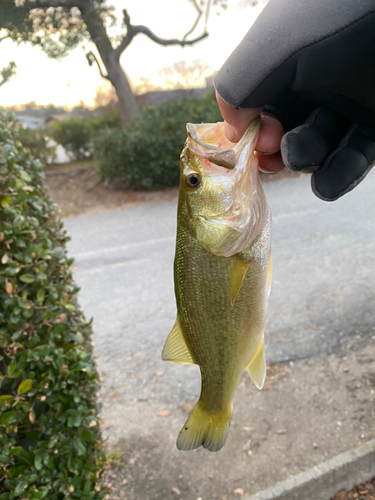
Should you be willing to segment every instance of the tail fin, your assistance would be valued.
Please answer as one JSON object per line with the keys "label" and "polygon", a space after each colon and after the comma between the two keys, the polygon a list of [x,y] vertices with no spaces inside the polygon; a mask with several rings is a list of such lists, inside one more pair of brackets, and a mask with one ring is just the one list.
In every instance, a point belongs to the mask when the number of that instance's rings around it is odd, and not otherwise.
{"label": "tail fin", "polygon": [[232,415],[232,406],[226,411],[222,411],[215,413],[210,413],[203,410],[200,406],[200,401],[193,409],[179,435],[176,443],[179,450],[191,450],[202,446],[208,450],[215,452],[220,450],[225,443],[229,429]]}

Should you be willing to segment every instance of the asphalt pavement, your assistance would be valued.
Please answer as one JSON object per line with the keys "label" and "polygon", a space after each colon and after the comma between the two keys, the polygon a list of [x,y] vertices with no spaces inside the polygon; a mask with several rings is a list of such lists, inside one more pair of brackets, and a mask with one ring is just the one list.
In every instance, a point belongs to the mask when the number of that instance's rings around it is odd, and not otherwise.
{"label": "asphalt pavement", "polygon": [[[79,299],[87,318],[94,317],[94,338],[96,358],[103,385],[102,391],[104,432],[112,447],[119,443],[126,460],[117,498],[166,500],[180,496],[182,500],[236,498],[236,485],[241,484],[247,493],[252,493],[346,451],[363,439],[374,437],[375,367],[375,289],[374,266],[375,242],[375,172],[371,172],[361,185],[343,198],[333,203],[323,202],[311,194],[309,176],[266,183],[264,187],[273,215],[273,281],[265,336],[267,361],[285,362],[268,373],[269,385],[261,392],[254,390],[246,378],[242,381],[236,395],[234,416],[227,444],[219,454],[209,454],[204,450],[184,454],[175,450],[174,441],[200,391],[199,367],[166,363],[161,360],[162,346],[175,321],[176,311],[173,287],[173,266],[177,201],[148,204],[91,215],[78,216],[64,221],[72,241],[68,245],[69,254],[75,257],[75,278],[81,289]],[[216,480],[207,483],[207,476]]]}
{"label": "asphalt pavement", "polygon": [[[333,203],[323,202],[311,194],[309,177],[268,183],[263,186],[273,214],[273,280],[266,333],[266,361],[292,360],[338,351],[341,346],[351,344],[354,349],[363,347],[375,331],[375,290],[374,267],[375,245],[375,172],[371,172],[362,184],[343,198]],[[160,357],[162,346],[175,321],[176,311],[173,287],[173,265],[176,223],[176,202],[167,202],[72,218],[65,221],[71,240],[68,246],[69,253],[75,257],[76,279],[81,288],[80,299],[87,317],[94,317],[95,341],[100,371],[112,372],[113,378],[132,386],[128,396],[136,398],[150,391],[149,373],[164,369]],[[199,386],[199,371],[187,381],[185,376],[177,367],[163,389],[167,392],[173,388],[177,400],[196,393]]]}

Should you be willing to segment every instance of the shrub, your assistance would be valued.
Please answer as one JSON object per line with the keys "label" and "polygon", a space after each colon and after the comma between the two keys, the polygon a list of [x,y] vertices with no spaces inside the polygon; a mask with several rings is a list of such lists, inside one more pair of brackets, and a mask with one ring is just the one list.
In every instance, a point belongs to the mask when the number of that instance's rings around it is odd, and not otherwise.
{"label": "shrub", "polygon": [[100,174],[103,179],[111,181],[118,180],[125,183],[129,187],[137,187],[157,189],[178,184],[179,174],[179,156],[186,138],[186,123],[213,122],[219,121],[221,117],[213,92],[209,92],[203,99],[186,99],[179,101],[169,101],[157,107],[146,108],[142,110],[140,116],[123,130],[117,129],[105,129],[96,138],[94,145],[94,157]]}
{"label": "shrub", "polygon": [[90,153],[90,133],[89,120],[87,119],[70,118],[59,121],[55,121],[50,128],[50,135],[57,143],[62,145],[68,152],[72,153],[77,160],[85,159]]}
{"label": "shrub", "polygon": [[0,114],[0,374],[0,500],[33,499],[60,500],[64,499],[101,500],[106,493],[99,482],[105,457],[102,448],[96,399],[99,382],[92,355],[90,322],[86,321],[76,299],[78,289],[73,280],[71,267],[73,260],[68,258],[65,249],[67,237],[58,215],[57,207],[46,194],[42,166],[14,139],[11,125],[4,114]]}
{"label": "shrub", "polygon": [[51,141],[49,137],[46,136],[46,131],[41,128],[33,129],[25,128],[18,126],[16,135],[18,140],[20,140],[23,146],[29,148],[32,156],[35,158],[39,159],[42,163],[47,164],[53,162],[56,157],[56,146],[50,144]]}
{"label": "shrub", "polygon": [[117,110],[110,110],[105,112],[98,116],[89,119],[88,124],[90,132],[91,140],[95,140],[96,136],[101,134],[105,128],[121,128],[121,121],[120,112]]}

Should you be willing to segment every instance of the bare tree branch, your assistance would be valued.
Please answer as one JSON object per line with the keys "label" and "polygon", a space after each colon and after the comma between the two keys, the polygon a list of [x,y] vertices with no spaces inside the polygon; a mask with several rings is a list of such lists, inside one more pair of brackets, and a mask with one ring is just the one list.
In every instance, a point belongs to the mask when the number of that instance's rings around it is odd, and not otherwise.
{"label": "bare tree branch", "polygon": [[204,32],[208,31],[207,30],[208,19],[209,17],[211,4],[211,0],[207,0],[207,5],[206,10],[205,21]]}
{"label": "bare tree branch", "polygon": [[197,18],[191,29],[187,32],[183,38],[183,40],[186,40],[189,35],[195,30],[202,15],[202,11],[197,3],[197,1],[196,0],[192,0],[192,2],[197,10],[198,14]]}
{"label": "bare tree branch", "polygon": [[123,38],[119,46],[115,49],[115,53],[118,59],[120,57],[122,52],[128,47],[136,34],[136,33],[133,32],[133,27],[130,22],[130,17],[127,11],[124,8],[123,13],[124,22],[125,24],[127,29],[127,33],[126,34]]}
{"label": "bare tree branch", "polygon": [[95,55],[92,51],[91,51],[86,54],[86,58],[88,62],[89,66],[91,66],[95,63],[97,64],[101,77],[110,81],[110,78],[102,72],[101,66],[98,60]]}
{"label": "bare tree branch", "polygon": [[205,32],[197,38],[191,40],[179,39],[164,39],[160,38],[153,33],[148,27],[141,25],[132,25],[130,22],[130,17],[126,10],[123,10],[124,20],[125,24],[127,28],[127,33],[120,44],[115,50],[116,56],[120,57],[121,53],[126,49],[133,39],[137,34],[142,33],[150,38],[151,40],[160,45],[166,46],[171,45],[179,45],[183,47],[186,45],[194,45],[208,36],[208,32]]}
{"label": "bare tree branch", "polygon": [[133,26],[134,31],[136,31],[136,34],[141,33],[145,34],[147,36],[156,43],[166,46],[171,45],[179,45],[183,47],[186,45],[193,45],[198,42],[202,40],[208,36],[208,33],[206,32],[194,39],[190,40],[168,39],[162,39],[158,37],[148,28],[140,25],[141,26]]}

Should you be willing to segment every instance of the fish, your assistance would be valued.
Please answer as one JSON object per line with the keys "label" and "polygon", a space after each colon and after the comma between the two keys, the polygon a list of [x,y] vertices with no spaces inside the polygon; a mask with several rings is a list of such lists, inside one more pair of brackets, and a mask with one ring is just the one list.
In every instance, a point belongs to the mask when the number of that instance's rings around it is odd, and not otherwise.
{"label": "fish", "polygon": [[162,353],[162,360],[185,364],[198,364],[201,374],[201,393],[198,401],[181,430],[176,443],[179,450],[191,450],[202,446],[212,452],[220,451],[226,441],[232,416],[233,398],[242,373],[246,369],[256,387],[261,390],[265,379],[264,333],[272,271],[271,246],[271,213],[260,181],[257,159],[254,152],[260,125],[260,117],[252,121],[239,143],[235,144],[226,140],[223,122],[211,124],[187,124],[187,139],[180,157],[180,180],[177,216],[177,231],[174,267],[174,280],[177,311],[177,319],[165,343]]}

